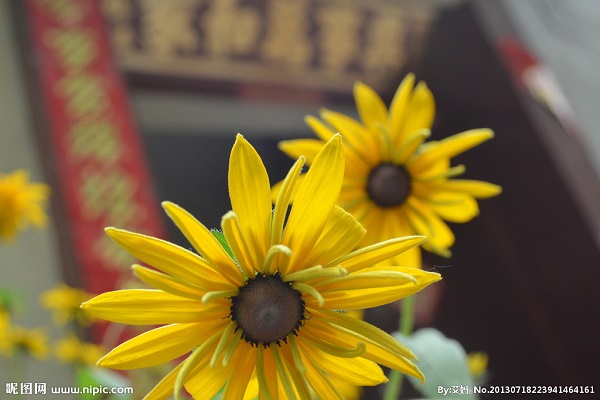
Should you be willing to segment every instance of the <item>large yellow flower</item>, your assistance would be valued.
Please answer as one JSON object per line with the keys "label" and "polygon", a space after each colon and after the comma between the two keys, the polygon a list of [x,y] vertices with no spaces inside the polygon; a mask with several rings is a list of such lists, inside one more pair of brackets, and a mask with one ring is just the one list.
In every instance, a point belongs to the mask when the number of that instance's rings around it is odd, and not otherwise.
{"label": "large yellow flower", "polygon": [[[374,307],[405,297],[440,279],[440,275],[406,267],[373,265],[423,242],[423,236],[396,238],[354,251],[366,231],[353,217],[335,205],[342,184],[344,159],[340,135],[334,136],[315,157],[311,168],[300,185],[298,177],[305,160],[300,157],[289,172],[273,210],[268,175],[257,151],[239,134],[231,152],[229,168],[229,187],[232,209],[222,219],[223,233],[234,257],[230,257],[216,236],[184,210],[172,203],[163,203],[165,210],[199,254],[159,239],[112,228],[107,229],[108,234],[130,253],[158,270],[134,265],[134,274],[157,290],[126,290],[104,293],[83,304],[83,308],[99,317],[120,323],[165,325],[142,334],[120,345],[99,361],[99,365],[119,369],[141,368],[163,363],[192,352],[152,390],[147,398],[164,400],[183,386],[197,399],[209,399],[222,388],[224,399],[253,398],[309,398],[314,391],[323,399],[341,398],[332,382],[337,379],[356,385],[374,385],[387,381],[378,363],[422,379],[423,375],[411,360],[415,357],[409,350],[378,328],[340,311]],[[299,185],[290,211],[290,196]]]}
{"label": "large yellow flower", "polygon": [[23,170],[17,170],[8,175],[0,174],[0,240],[10,241],[14,240],[18,232],[25,229],[30,223],[39,228],[44,228],[48,220],[43,208],[50,192],[49,186],[43,183],[29,183],[29,177],[27,171]]}
{"label": "large yellow flower", "polygon": [[[439,141],[423,142],[429,137],[435,111],[433,95],[422,81],[414,88],[414,76],[410,73],[400,85],[388,110],[380,96],[365,84],[355,83],[354,94],[360,122],[341,113],[325,110],[320,111],[322,121],[310,115],[305,120],[320,139],[300,139],[280,142],[280,149],[294,158],[304,154],[309,165],[325,143],[337,132],[343,135],[346,160],[346,169],[338,204],[357,218],[368,231],[360,245],[367,245],[394,237],[419,234],[428,237],[422,248],[448,257],[455,237],[444,220],[452,222],[468,222],[480,212],[475,199],[490,197],[500,193],[501,187],[485,182],[470,180],[449,179],[465,171],[464,165],[450,167],[451,158],[493,137],[493,132],[488,129],[477,129],[457,134]],[[417,267],[421,264],[420,249],[416,248],[396,258],[394,262]]]}

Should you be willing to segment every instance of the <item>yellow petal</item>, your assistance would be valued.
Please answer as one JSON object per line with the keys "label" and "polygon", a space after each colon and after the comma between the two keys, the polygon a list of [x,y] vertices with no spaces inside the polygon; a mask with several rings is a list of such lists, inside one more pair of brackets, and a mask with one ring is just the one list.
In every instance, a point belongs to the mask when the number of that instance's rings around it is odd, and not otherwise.
{"label": "yellow petal", "polygon": [[[321,234],[336,202],[341,188],[344,170],[344,153],[340,136],[336,135],[326,144],[316,158],[313,164],[307,173],[301,187],[299,188],[286,226],[282,243],[291,249],[293,253],[290,263],[296,260],[301,260],[306,257]],[[283,273],[291,272],[288,267]]]}
{"label": "yellow petal", "polygon": [[426,237],[420,236],[406,236],[392,239],[362,248],[341,257],[324,266],[325,268],[339,265],[349,272],[353,272],[358,271],[366,267],[372,266],[378,263],[403,252],[424,242]]}
{"label": "yellow petal", "polygon": [[135,275],[143,282],[157,289],[165,291],[175,295],[197,300],[203,296],[205,292],[191,284],[155,270],[150,269],[136,264],[131,267]]}
{"label": "yellow petal", "polygon": [[355,160],[366,166],[372,165],[376,163],[380,160],[380,154],[376,142],[377,136],[373,135],[373,131],[379,132],[375,128],[371,129],[366,128],[354,119],[341,113],[323,109],[321,113],[322,118],[330,124],[342,135],[343,139],[344,145],[351,148],[359,157]]}
{"label": "yellow petal", "polygon": [[323,146],[324,146],[325,142],[315,139],[297,139],[295,140],[288,140],[282,141],[278,143],[278,148],[289,156],[294,159],[304,156],[309,164],[313,162],[316,156]]}
{"label": "yellow petal", "polygon": [[422,377],[422,374],[416,365],[406,358],[416,359],[415,355],[405,346],[401,343],[397,342],[397,348],[391,349],[386,346],[350,330],[329,324],[325,322],[316,320],[313,322],[311,319],[311,329],[304,333],[310,337],[316,337],[329,342],[334,345],[344,347],[350,347],[356,345],[357,341],[365,344],[366,348],[365,352],[362,356],[376,363],[402,372],[417,377]]}
{"label": "yellow petal", "polygon": [[237,216],[233,211],[230,211],[222,217],[221,226],[224,234],[237,261],[246,277],[253,277],[255,271],[262,271],[262,264],[258,265],[255,265],[252,259],[250,250],[246,239],[241,230]]}
{"label": "yellow petal", "polygon": [[227,322],[223,320],[217,320],[198,323],[169,325],[157,328],[144,333],[119,345],[100,360],[97,365],[117,369],[128,369],[143,368],[161,364],[174,359],[190,351],[219,330],[223,329]]}
{"label": "yellow petal", "polygon": [[404,137],[405,137],[415,131],[425,129],[429,129],[432,127],[435,115],[435,102],[432,94],[424,82],[419,82],[413,92],[410,101],[408,112],[408,117],[404,126]]}
{"label": "yellow petal", "polygon": [[373,386],[387,381],[387,379],[378,365],[371,361],[361,357],[349,358],[339,358],[315,349],[309,344],[305,344],[302,340],[297,340],[303,354],[312,359],[319,367],[329,375],[341,379],[358,386]]}
{"label": "yellow petal", "polygon": [[240,227],[247,242],[254,265],[263,265],[264,257],[268,249],[271,218],[271,196],[269,179],[265,168],[260,157],[256,151],[239,133],[231,152],[229,168],[229,190],[233,211],[237,214]]}
{"label": "yellow petal", "polygon": [[502,192],[502,187],[488,182],[473,180],[465,180],[453,179],[444,183],[443,189],[451,191],[462,192],[470,194],[476,198],[487,198],[495,196]]}
{"label": "yellow petal", "polygon": [[489,129],[473,129],[449,137],[437,142],[437,145],[429,147],[417,156],[412,162],[412,166],[416,171],[420,171],[440,158],[451,158],[468,150],[494,137],[493,131]]}
{"label": "yellow petal", "polygon": [[194,399],[211,399],[222,389],[235,366],[232,362],[228,366],[212,368],[209,363],[207,363],[192,373],[190,373],[190,377],[188,381],[185,385],[185,389],[192,395]]}
{"label": "yellow petal", "polygon": [[403,133],[406,131],[403,129],[406,122],[409,117],[408,110],[408,103],[411,97],[412,91],[414,86],[415,78],[413,73],[407,75],[400,84],[393,98],[390,108],[388,118],[388,128],[393,140],[398,148],[404,141]]}
{"label": "yellow petal", "polygon": [[242,399],[245,395],[248,389],[248,384],[252,376],[256,363],[256,352],[251,350],[249,352],[247,348],[243,348],[235,353],[230,364],[233,366],[229,379],[228,379],[223,392],[223,399]]}
{"label": "yellow petal", "polygon": [[199,256],[181,247],[163,240],[140,234],[113,228],[107,228],[106,231],[111,238],[131,254],[165,273],[186,281],[190,281],[200,287],[211,290],[231,288],[231,284],[226,281],[221,275],[214,271],[206,261]]}
{"label": "yellow petal", "polygon": [[415,152],[424,141],[429,137],[431,133],[429,129],[419,129],[421,130],[416,130],[406,136],[406,140],[403,141],[401,146],[397,149],[393,156],[394,162],[398,165],[403,165]]}
{"label": "yellow petal", "polygon": [[272,219],[271,228],[270,246],[280,243],[283,232],[284,221],[287,214],[288,208],[292,201],[302,181],[300,178],[300,173],[305,161],[305,157],[300,157],[294,164],[279,187],[277,189],[277,195]]}
{"label": "yellow petal", "polygon": [[322,233],[302,265],[306,266],[321,265],[341,256],[353,250],[363,237],[366,231],[358,221],[350,214],[345,211],[341,208],[336,206],[333,211]]}
{"label": "yellow petal", "polygon": [[225,318],[229,312],[229,307],[224,304],[209,307],[205,306],[199,301],[188,299],[157,290],[131,289],[103,293],[82,304],[82,308],[95,316],[109,321],[133,325],[154,325],[176,323],[189,323],[214,319]]}
{"label": "yellow petal", "polygon": [[409,221],[415,231],[427,237],[427,242],[424,246],[430,245],[443,250],[449,248],[453,244],[455,239],[454,235],[446,223],[432,210],[425,204],[413,196],[410,196],[407,200],[407,206],[410,211],[406,213]]}
{"label": "yellow petal", "polygon": [[382,267],[373,267],[399,272],[413,277],[416,282],[403,282],[399,279],[397,285],[366,288],[343,291],[339,291],[323,292],[322,295],[325,301],[325,306],[330,309],[336,309],[349,310],[370,308],[388,304],[416,293],[431,284],[440,280],[441,276],[439,274],[425,271],[417,268],[388,266]]}
{"label": "yellow petal", "polygon": [[320,139],[324,141],[323,143],[329,141],[333,137],[336,132],[332,130],[320,120],[313,116],[306,116],[305,121]]}
{"label": "yellow petal", "polygon": [[162,205],[169,216],[182,232],[194,247],[210,264],[214,268],[227,278],[233,284],[239,286],[243,285],[243,277],[234,262],[216,239],[206,227],[185,210],[174,203],[168,202],[163,202]]}
{"label": "yellow petal", "polygon": [[479,215],[479,208],[477,203],[471,194],[462,193],[440,192],[436,192],[424,197],[419,197],[420,200],[443,219],[452,222],[462,223],[467,222]]}
{"label": "yellow petal", "polygon": [[386,123],[388,115],[387,107],[381,98],[372,88],[361,82],[356,82],[353,89],[353,93],[355,100],[358,113],[364,124],[374,129],[378,125],[382,125]]}

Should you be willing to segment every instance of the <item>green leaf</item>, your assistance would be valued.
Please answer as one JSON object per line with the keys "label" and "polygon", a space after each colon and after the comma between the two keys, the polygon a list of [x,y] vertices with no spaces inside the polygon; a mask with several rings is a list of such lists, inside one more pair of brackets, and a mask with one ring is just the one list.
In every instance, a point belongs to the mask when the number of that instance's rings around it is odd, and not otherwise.
{"label": "green leaf", "polygon": [[214,237],[215,237],[221,246],[233,260],[237,262],[224,234],[220,231],[216,229],[211,229],[210,231],[213,236]]}
{"label": "green leaf", "polygon": [[425,383],[421,384],[418,379],[408,376],[409,380],[414,388],[427,398],[432,399],[442,398],[447,399],[459,399],[463,400],[478,399],[473,393],[474,382],[469,370],[466,352],[460,343],[443,335],[440,331],[432,328],[424,328],[407,337],[397,332],[392,334],[396,339],[404,344],[415,353],[419,360],[417,364],[425,376]]}

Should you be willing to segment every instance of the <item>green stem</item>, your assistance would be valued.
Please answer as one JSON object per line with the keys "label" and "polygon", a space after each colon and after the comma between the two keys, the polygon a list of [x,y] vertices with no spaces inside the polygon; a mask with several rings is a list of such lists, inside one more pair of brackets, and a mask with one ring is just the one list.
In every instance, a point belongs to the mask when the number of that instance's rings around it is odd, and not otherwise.
{"label": "green stem", "polygon": [[[402,309],[400,319],[400,331],[404,336],[408,336],[412,334],[414,328],[415,310],[415,294],[402,300]],[[390,371],[389,380],[384,395],[383,400],[397,400],[401,394],[403,377],[399,371],[393,370]]]}

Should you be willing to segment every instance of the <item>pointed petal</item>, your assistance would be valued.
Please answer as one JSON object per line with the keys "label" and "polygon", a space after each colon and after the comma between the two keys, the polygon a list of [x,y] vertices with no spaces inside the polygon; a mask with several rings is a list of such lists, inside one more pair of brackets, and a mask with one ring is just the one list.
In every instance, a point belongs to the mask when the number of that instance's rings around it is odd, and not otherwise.
{"label": "pointed petal", "polygon": [[479,214],[479,208],[477,202],[470,194],[464,193],[455,193],[438,191],[425,196],[425,197],[418,196],[419,200],[420,200],[443,219],[447,221],[461,223],[468,222]]}
{"label": "pointed petal", "polygon": [[304,156],[309,164],[313,162],[316,156],[323,146],[324,146],[325,142],[315,139],[297,139],[293,140],[288,140],[282,141],[278,143],[278,148],[285,153],[290,157],[294,159]]}
{"label": "pointed petal", "polygon": [[198,323],[169,325],[153,329],[123,343],[111,351],[98,362],[99,366],[122,370],[142,368],[161,364],[174,359],[186,353],[200,344],[219,330],[223,329],[227,322],[223,320],[217,320]]}
{"label": "pointed petal", "polygon": [[[381,271],[392,271],[411,276],[414,281],[397,279],[397,285],[393,285],[394,282],[389,281],[390,286],[376,286],[374,285],[370,288],[362,288],[354,289],[350,286],[347,291],[323,291],[322,295],[325,301],[325,306],[330,309],[334,309],[349,310],[370,308],[388,304],[416,293],[431,284],[440,280],[440,274],[424,271],[418,268],[387,266],[379,266],[366,269],[372,276]],[[371,283],[377,282],[372,279]]]}
{"label": "pointed petal", "polygon": [[[319,237],[336,203],[342,184],[344,169],[344,152],[341,142],[341,137],[337,134],[324,146],[306,175],[302,185],[298,190],[285,230],[282,243],[292,250],[291,264],[295,260],[301,260],[306,257]],[[283,272],[290,272],[289,268]]]}
{"label": "pointed petal", "polygon": [[451,191],[462,192],[470,194],[476,198],[487,198],[495,196],[502,192],[502,187],[488,182],[473,180],[465,180],[453,179],[444,183],[443,189]]}
{"label": "pointed petal", "polygon": [[181,247],[163,240],[140,234],[113,228],[106,228],[107,234],[122,247],[134,256],[160,270],[168,274],[186,281],[190,281],[200,287],[215,291],[215,288],[230,288],[231,284],[226,281],[221,275],[214,271],[204,259],[197,255]]}
{"label": "pointed petal", "polygon": [[353,89],[353,93],[355,100],[358,113],[363,123],[369,127],[374,128],[378,125],[382,125],[386,123],[388,115],[387,107],[381,98],[372,88],[361,82],[356,82]]}
{"label": "pointed petal", "polygon": [[428,147],[413,160],[412,167],[417,171],[421,171],[434,162],[442,158],[451,158],[468,150],[494,137],[493,131],[489,129],[473,129],[449,137],[437,142],[437,145]]}
{"label": "pointed petal", "polygon": [[131,289],[103,293],[82,304],[82,308],[95,316],[109,321],[133,325],[154,325],[176,323],[189,323],[214,319],[225,318],[229,313],[229,306],[224,303],[209,307],[205,306],[198,300],[188,299],[157,290]]}
{"label": "pointed petal", "polygon": [[362,226],[353,216],[345,211],[340,207],[336,206],[333,211],[322,233],[307,257],[303,264],[306,266],[321,265],[337,258],[353,250],[365,234],[366,230]]}
{"label": "pointed petal", "polygon": [[263,265],[264,257],[268,249],[271,218],[271,196],[269,179],[265,168],[260,157],[256,151],[239,133],[231,152],[229,168],[229,190],[233,211],[237,214],[240,227],[247,242],[254,265]]}
{"label": "pointed petal", "polygon": [[372,266],[391,257],[401,253],[424,242],[426,237],[420,236],[409,236],[391,239],[362,248],[341,257],[324,266],[325,268],[339,265],[349,272],[353,272],[358,271],[366,267]]}
{"label": "pointed petal", "polygon": [[415,88],[411,97],[408,112],[408,117],[405,123],[403,136],[405,137],[415,131],[423,129],[429,129],[432,127],[435,116],[435,103],[433,95],[424,82],[419,82]]}
{"label": "pointed petal", "polygon": [[227,277],[229,281],[238,286],[243,285],[243,277],[233,261],[217,240],[206,227],[185,210],[174,203],[168,202],[162,202],[163,207],[169,216],[199,253],[207,260],[214,269]]}
{"label": "pointed petal", "polygon": [[320,120],[313,116],[306,116],[305,121],[309,126],[322,141],[323,139],[323,144],[328,141],[333,137],[336,132],[332,130]]}
{"label": "pointed petal", "polygon": [[414,86],[415,78],[413,73],[407,75],[400,84],[393,98],[388,115],[388,129],[397,148],[404,142],[404,126],[408,118],[410,118],[408,111],[409,108],[408,103],[411,97],[412,91]]}

